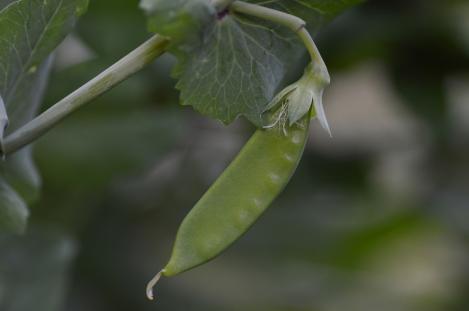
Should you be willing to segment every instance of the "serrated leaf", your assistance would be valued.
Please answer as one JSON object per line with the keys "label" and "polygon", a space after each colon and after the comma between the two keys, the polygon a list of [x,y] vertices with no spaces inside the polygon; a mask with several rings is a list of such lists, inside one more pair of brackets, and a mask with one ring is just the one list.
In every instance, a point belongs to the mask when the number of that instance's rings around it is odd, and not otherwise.
{"label": "serrated leaf", "polygon": [[[8,134],[31,120],[37,111],[47,80],[51,59],[46,60],[51,52],[72,29],[78,17],[87,9],[88,0],[17,0],[13,1],[3,0],[0,4],[0,93],[4,100],[9,120]],[[27,201],[33,200],[37,195],[40,179],[32,160],[30,147],[27,147],[12,155],[7,157],[6,161],[0,162],[0,182],[7,184],[8,197],[14,197],[18,200]],[[1,220],[0,230],[12,230]],[[0,210],[7,208],[7,204],[0,199]],[[23,206],[19,203],[15,206]],[[18,212],[22,209],[18,207]]]}
{"label": "serrated leaf", "polygon": [[[181,102],[185,105],[190,105],[203,114],[228,124],[240,116],[244,116],[259,127],[263,125],[261,115],[281,85],[288,71],[304,52],[292,31],[265,21],[227,12],[217,14],[203,21],[183,6],[178,10],[172,9],[173,14],[191,16],[191,23],[198,22],[197,27],[190,27],[188,22],[183,28],[180,24],[178,28],[189,32],[194,29],[192,37],[198,38],[197,42],[191,42],[182,49],[172,49],[178,58],[179,64],[175,72],[176,76],[179,80],[177,87],[181,92]],[[275,1],[253,0],[248,2],[261,4],[299,16],[308,23],[308,29],[314,33],[326,22],[342,11],[362,1],[359,0],[303,0],[295,1],[279,0]],[[160,22],[160,27],[149,27],[156,32],[165,26],[169,28],[176,22],[159,17],[166,12],[164,7],[170,7],[172,0],[142,0],[146,5],[153,4],[150,14],[150,26]],[[186,3],[190,0],[181,0]]]}

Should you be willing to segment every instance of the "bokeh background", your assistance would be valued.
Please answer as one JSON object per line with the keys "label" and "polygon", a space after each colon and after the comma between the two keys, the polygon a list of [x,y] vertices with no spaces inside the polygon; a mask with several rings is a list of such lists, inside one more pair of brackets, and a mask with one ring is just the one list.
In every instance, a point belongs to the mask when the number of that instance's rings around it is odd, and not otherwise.
{"label": "bokeh background", "polygon": [[[302,162],[288,187],[261,219],[241,240],[214,261],[172,279],[162,279],[156,288],[157,302],[149,302],[145,297],[145,284],[167,261],[175,234],[183,217],[234,156],[255,129],[242,119],[227,128],[178,104],[178,94],[169,75],[174,59],[167,55],[66,120],[37,143],[34,154],[43,177],[42,197],[33,207],[28,233],[23,237],[0,237],[0,272],[7,281],[0,287],[1,311],[141,311],[152,310],[385,311],[469,311],[469,5],[467,1],[411,0],[372,0],[338,18],[321,32],[316,41],[329,67],[333,82],[326,94],[325,105],[333,133],[332,139],[314,122]],[[135,1],[91,0],[89,12],[82,18],[75,33],[66,40],[57,52],[55,69],[51,77],[44,108],[66,95],[149,37],[143,16]]]}

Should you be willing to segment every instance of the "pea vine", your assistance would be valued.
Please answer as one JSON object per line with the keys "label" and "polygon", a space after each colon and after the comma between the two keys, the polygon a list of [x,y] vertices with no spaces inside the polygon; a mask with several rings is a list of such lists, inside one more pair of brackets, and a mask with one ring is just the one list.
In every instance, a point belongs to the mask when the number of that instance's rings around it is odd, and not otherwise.
{"label": "pea vine", "polygon": [[[326,66],[311,36],[323,25],[345,9],[357,4],[361,0],[253,0],[249,1],[217,0],[141,0],[140,5],[147,15],[149,28],[155,35],[88,82],[34,118],[51,64],[50,54],[65,36],[71,31],[79,16],[85,12],[88,4],[87,0],[53,0],[45,2],[37,0],[7,0],[0,3],[0,145],[0,153],[4,160],[0,165],[0,230],[14,232],[24,232],[28,215],[26,203],[36,198],[39,178],[31,159],[31,144],[76,110],[144,68],[165,52],[173,53],[179,60],[173,71],[182,104],[191,106],[202,114],[228,124],[243,116],[259,128],[237,157],[194,207],[184,220],[177,235],[173,253],[166,267],[148,284],[147,296],[153,298],[152,288],[161,275],[172,276],[204,263],[221,253],[247,230],[285,187],[296,168],[301,157],[307,137],[310,118],[317,118],[324,129],[330,133],[322,102],[322,94],[330,79]],[[287,74],[306,50],[311,58],[301,79],[281,89]],[[253,180],[256,187],[245,186],[244,180]]]}

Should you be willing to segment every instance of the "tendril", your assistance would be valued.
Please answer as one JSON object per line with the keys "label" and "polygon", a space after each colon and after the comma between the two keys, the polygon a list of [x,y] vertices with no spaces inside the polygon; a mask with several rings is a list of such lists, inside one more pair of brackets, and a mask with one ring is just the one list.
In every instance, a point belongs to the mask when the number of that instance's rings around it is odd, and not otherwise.
{"label": "tendril", "polygon": [[154,300],[154,296],[153,289],[161,277],[162,271],[159,271],[148,283],[146,289],[146,294],[148,299],[150,300]]}

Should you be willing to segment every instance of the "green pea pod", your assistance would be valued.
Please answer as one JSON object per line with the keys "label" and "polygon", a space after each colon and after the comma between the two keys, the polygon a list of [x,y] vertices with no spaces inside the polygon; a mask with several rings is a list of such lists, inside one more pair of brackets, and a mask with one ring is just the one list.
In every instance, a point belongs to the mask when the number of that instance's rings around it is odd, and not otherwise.
{"label": "green pea pod", "polygon": [[177,234],[171,258],[163,270],[147,285],[147,297],[153,298],[152,289],[161,275],[172,276],[180,273],[211,260],[218,255],[248,230],[284,188],[293,174],[301,158],[307,138],[310,118],[309,113],[285,132],[280,125],[267,129],[257,130],[233,161],[197,203],[184,219]]}
{"label": "green pea pod", "polygon": [[153,299],[153,287],[161,276],[173,276],[209,261],[218,255],[247,231],[285,187],[296,169],[301,158],[308,135],[310,119],[316,115],[325,129],[330,133],[322,105],[323,90],[329,83],[329,76],[326,70],[320,70],[313,64],[306,68],[302,78],[279,93],[267,107],[266,114],[270,125],[256,131],[237,156],[188,214],[180,226],[169,262],[147,285],[147,297]]}

